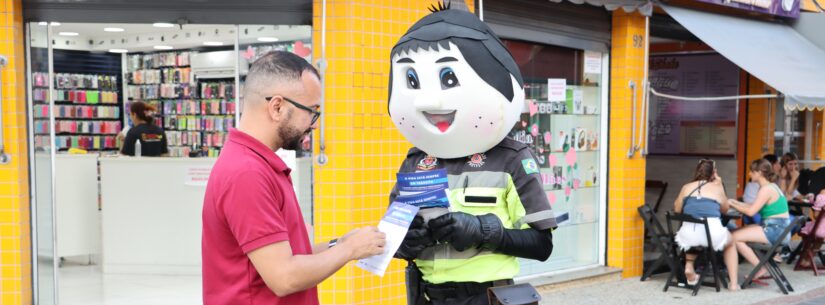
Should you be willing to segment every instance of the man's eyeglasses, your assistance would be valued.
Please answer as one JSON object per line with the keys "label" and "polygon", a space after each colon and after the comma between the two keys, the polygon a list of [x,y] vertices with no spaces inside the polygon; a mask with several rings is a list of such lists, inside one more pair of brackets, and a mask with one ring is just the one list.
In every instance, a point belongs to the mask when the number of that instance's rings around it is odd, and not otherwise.
{"label": "man's eyeglasses", "polygon": [[[296,107],[300,109],[304,110],[310,113],[312,116],[311,122],[310,126],[314,125],[316,121],[317,121],[321,114],[321,112],[303,105],[283,96],[281,96],[283,99],[292,104]],[[268,96],[270,97],[265,97],[265,99],[268,103],[274,97],[272,96]]]}

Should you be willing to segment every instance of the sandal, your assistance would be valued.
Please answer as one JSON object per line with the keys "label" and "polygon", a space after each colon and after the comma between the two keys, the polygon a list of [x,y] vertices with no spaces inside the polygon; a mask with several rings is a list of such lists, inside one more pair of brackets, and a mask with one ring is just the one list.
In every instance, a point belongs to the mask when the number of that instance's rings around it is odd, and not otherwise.
{"label": "sandal", "polygon": [[756,278],[758,280],[769,280],[774,278],[769,274],[765,274],[767,275],[763,275]]}
{"label": "sandal", "polygon": [[769,286],[769,284],[760,279],[754,279],[753,278],[752,283],[757,284],[763,286]]}
{"label": "sandal", "polygon": [[[699,275],[695,273],[685,273],[686,280],[688,285],[693,286],[697,284],[699,280]],[[693,275],[694,280],[690,280],[691,275]]]}

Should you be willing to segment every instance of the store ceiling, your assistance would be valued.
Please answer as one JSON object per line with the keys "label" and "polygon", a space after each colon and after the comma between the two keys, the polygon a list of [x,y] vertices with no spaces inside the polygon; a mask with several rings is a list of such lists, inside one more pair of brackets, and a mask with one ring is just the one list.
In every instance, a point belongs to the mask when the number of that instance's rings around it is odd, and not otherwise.
{"label": "store ceiling", "polygon": [[[170,47],[174,49],[185,49],[205,46],[206,42],[211,46],[218,44],[229,46],[233,45],[237,35],[240,44],[270,43],[302,40],[308,42],[311,38],[311,26],[273,25],[242,25],[237,27],[241,35],[236,34],[236,25],[175,25],[171,27],[158,27],[151,24],[95,23],[60,23],[52,26],[53,47],[60,49],[99,51],[107,51],[111,49],[126,50],[130,52],[156,51],[158,46]],[[36,47],[45,47],[46,28],[45,23],[32,23],[32,44]],[[114,28],[123,31],[117,32],[106,32],[107,28]],[[77,34],[73,36],[65,36],[69,34]]]}
{"label": "store ceiling", "polygon": [[91,22],[132,23],[174,22],[185,19],[188,23],[207,24],[260,24],[271,23],[301,25],[309,25],[312,21],[312,0],[159,0],[23,0],[24,17],[30,21]]}

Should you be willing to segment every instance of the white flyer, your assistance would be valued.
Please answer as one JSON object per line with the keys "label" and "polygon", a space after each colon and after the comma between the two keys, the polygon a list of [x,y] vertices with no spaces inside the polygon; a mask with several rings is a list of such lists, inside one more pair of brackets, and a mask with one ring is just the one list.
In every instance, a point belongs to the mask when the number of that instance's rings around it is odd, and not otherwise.
{"label": "white flyer", "polygon": [[386,241],[385,250],[382,254],[359,260],[355,265],[382,278],[389,264],[400,245],[403,241],[411,224],[420,207],[394,202],[390,206],[386,213],[378,225],[378,230],[386,234]]}

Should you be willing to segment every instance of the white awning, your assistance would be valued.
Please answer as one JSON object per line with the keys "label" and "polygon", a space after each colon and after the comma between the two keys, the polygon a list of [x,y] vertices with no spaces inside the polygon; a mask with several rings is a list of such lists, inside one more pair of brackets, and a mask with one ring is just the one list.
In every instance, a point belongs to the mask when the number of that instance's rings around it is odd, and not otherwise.
{"label": "white awning", "polygon": [[[651,16],[653,7],[651,0],[566,0],[575,4],[582,4],[586,3],[595,6],[604,6],[607,10],[612,11],[621,8],[626,12],[630,13],[634,11],[638,11],[645,16]],[[557,4],[565,0],[548,0]]]}
{"label": "white awning", "polygon": [[[740,67],[782,93],[785,98],[785,109],[809,110],[825,108],[825,51],[787,24],[754,20],[693,10],[667,5],[661,5],[667,13],[688,30],[719,53]],[[805,16],[825,18],[821,13],[820,16]],[[822,35],[822,28],[818,35]]]}

